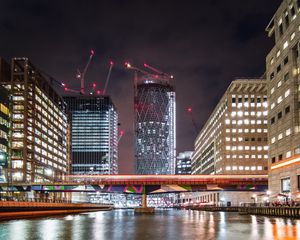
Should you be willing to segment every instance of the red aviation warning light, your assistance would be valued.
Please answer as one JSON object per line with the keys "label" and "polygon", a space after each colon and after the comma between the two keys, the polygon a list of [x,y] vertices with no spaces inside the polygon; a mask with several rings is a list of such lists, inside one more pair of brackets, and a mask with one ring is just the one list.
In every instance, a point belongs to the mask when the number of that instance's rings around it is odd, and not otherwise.
{"label": "red aviation warning light", "polygon": [[192,107],[188,107],[187,110],[188,113],[192,113]]}

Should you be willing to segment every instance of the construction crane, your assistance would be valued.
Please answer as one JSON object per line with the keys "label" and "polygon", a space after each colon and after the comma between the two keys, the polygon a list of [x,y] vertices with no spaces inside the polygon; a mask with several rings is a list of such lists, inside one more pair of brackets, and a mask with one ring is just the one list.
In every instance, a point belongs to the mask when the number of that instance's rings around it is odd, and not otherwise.
{"label": "construction crane", "polygon": [[109,64],[110,65],[109,68],[108,74],[106,79],[104,88],[103,93],[103,95],[105,95],[107,90],[108,85],[110,78],[112,70],[114,64],[113,61],[110,61]]}
{"label": "construction crane", "polygon": [[118,139],[118,143],[119,143],[125,133],[125,131],[124,130],[120,130],[119,136]]}
{"label": "construction crane", "polygon": [[198,127],[196,123],[194,118],[193,111],[192,107],[188,107],[187,110],[188,113],[190,114],[192,122],[196,136],[198,133]]}
{"label": "construction crane", "polygon": [[175,77],[172,75],[170,75],[163,72],[145,63],[144,62],[144,67],[145,67],[151,70],[156,73],[157,73],[162,76],[164,76],[168,78],[172,79]]}
{"label": "construction crane", "polygon": [[93,49],[91,49],[89,58],[87,63],[82,73],[81,74],[80,70],[77,70],[77,78],[80,79],[81,85],[80,90],[80,94],[84,95],[85,93],[84,80],[85,82],[85,76],[87,72],[88,68],[95,53]]}

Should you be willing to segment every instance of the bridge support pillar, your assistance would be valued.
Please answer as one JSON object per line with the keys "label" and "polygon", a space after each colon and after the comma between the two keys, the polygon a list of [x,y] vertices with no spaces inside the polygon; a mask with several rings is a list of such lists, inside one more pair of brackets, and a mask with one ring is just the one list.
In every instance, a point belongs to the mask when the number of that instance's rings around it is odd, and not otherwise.
{"label": "bridge support pillar", "polygon": [[147,194],[143,193],[142,196],[142,208],[147,208]]}
{"label": "bridge support pillar", "polygon": [[153,207],[147,207],[147,195],[148,194],[144,193],[142,195],[142,204],[140,205],[143,205],[139,208],[136,208],[134,209],[135,213],[152,214],[155,212],[155,208]]}

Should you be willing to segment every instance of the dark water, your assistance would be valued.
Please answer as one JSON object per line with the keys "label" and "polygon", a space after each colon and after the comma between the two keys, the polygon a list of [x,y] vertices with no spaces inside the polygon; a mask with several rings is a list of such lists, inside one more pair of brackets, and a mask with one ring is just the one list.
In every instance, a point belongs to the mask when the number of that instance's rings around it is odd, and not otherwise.
{"label": "dark water", "polygon": [[243,240],[250,239],[258,240],[263,239],[269,240],[274,239],[300,239],[300,220],[296,220],[276,218],[271,218],[260,216],[254,216],[240,215],[236,213],[203,212],[193,211],[167,210],[157,211],[155,215],[135,215],[132,210],[117,210],[109,212],[99,212],[59,217],[44,218],[27,220],[18,220],[3,222],[0,223],[0,239],[10,240],[41,239],[49,240],[56,239],[76,239],[80,240],[87,239],[105,239],[109,240],[120,239],[136,239],[149,240],[158,239],[162,240],[191,239],[229,239],[227,240],[239,239]]}

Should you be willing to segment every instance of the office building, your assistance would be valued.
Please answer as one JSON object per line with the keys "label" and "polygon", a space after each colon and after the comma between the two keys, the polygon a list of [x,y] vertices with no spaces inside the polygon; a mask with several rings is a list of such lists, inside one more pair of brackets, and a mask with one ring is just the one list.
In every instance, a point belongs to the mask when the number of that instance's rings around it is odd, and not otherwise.
{"label": "office building", "polygon": [[184,152],[180,152],[177,157],[176,160],[176,165],[175,174],[183,175],[187,174],[190,175],[191,173],[191,160],[193,152],[194,151],[186,151]]}
{"label": "office building", "polygon": [[299,58],[300,24],[300,2],[295,0],[284,0],[281,4],[268,25],[266,29],[268,36],[274,38],[275,45],[266,57],[266,69],[268,85],[269,115],[268,119],[269,125],[269,189],[274,195],[282,193],[293,198],[297,197],[300,187],[300,119],[300,114],[299,110],[300,106],[300,82],[299,78],[300,70]]}
{"label": "office building", "polygon": [[206,123],[198,135],[195,141],[195,150],[192,157],[192,174],[266,174],[268,163],[267,120],[268,111],[267,92],[266,80],[262,79],[242,79],[240,80],[234,80],[230,85],[210,116]]}
{"label": "office building", "polygon": [[10,151],[9,146],[9,136],[10,116],[11,116],[9,107],[9,96],[8,92],[4,87],[0,86],[0,183],[7,182],[7,177],[8,171],[7,173],[9,155]]}
{"label": "office building", "polygon": [[71,122],[72,164],[72,174],[118,174],[118,116],[116,109],[109,96],[85,96],[79,95],[77,96],[65,96],[64,99],[67,105]]}
{"label": "office building", "polygon": [[135,129],[135,147],[136,169],[136,174],[175,174],[176,147],[176,108],[175,93],[173,79],[160,75],[145,74],[136,79],[134,91]]}
{"label": "office building", "polygon": [[20,182],[24,183],[37,182],[50,182],[63,180],[69,172],[69,161],[67,137],[68,122],[64,104],[62,98],[58,95],[54,89],[42,75],[30,62],[27,58],[13,58],[11,66],[11,77],[5,79],[1,79],[1,85],[8,89],[11,99],[11,109],[12,113],[11,130],[11,137],[10,141],[11,147],[11,153],[9,167],[9,174],[10,182]]}

